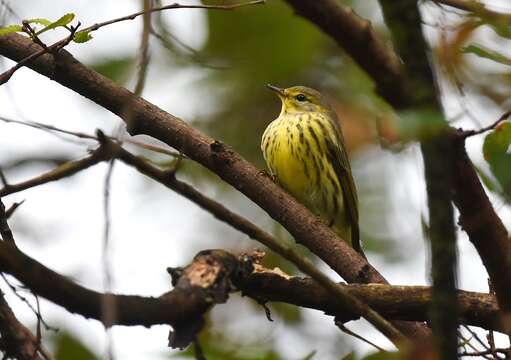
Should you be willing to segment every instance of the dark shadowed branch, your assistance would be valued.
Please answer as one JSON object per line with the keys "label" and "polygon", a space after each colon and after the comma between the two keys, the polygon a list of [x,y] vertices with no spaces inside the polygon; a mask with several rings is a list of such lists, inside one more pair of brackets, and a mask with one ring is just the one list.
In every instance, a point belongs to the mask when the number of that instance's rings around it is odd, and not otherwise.
{"label": "dark shadowed branch", "polygon": [[[283,276],[281,272],[265,269],[253,263],[250,257],[242,256],[238,259],[232,255],[220,250],[207,250],[196,255],[194,262],[204,264],[204,255],[214,257],[213,265],[220,262],[230,271],[222,274],[235,284],[245,295],[269,302],[284,302],[323,311],[328,314],[338,316],[346,320],[357,319],[358,315],[353,313],[332,298],[329,292],[312,280],[305,278]],[[65,308],[70,312],[101,321],[101,298],[104,294],[85,288],[58,274],[8,244],[0,242],[0,270],[13,276],[37,294]],[[133,295],[108,295],[114,297],[118,315],[113,325],[138,325],[149,326],[159,324],[177,325],[202,315],[213,302],[209,303],[203,298],[206,294],[191,296],[189,292],[177,288],[158,297],[145,297]],[[341,285],[353,295],[365,301],[387,318],[415,321],[424,321],[428,319],[428,307],[431,301],[430,288],[421,286],[397,286],[373,284],[365,285]],[[494,296],[487,294],[459,291],[458,295],[460,307],[460,322],[499,331],[503,328]],[[204,273],[195,273],[196,276],[213,273],[220,269],[203,265]],[[225,292],[217,293],[216,301],[221,298],[234,288],[224,288]],[[183,268],[170,269],[174,276],[182,274]],[[212,284],[219,279],[211,275],[211,287],[217,290]]]}
{"label": "dark shadowed branch", "polygon": [[[424,163],[429,219],[429,236],[431,251],[431,275],[433,282],[433,301],[431,311],[432,328],[440,359],[453,359],[457,357],[458,338],[457,331],[456,264],[456,235],[452,202],[452,181],[449,169],[454,161],[454,156],[448,137],[439,134],[421,140],[421,147]],[[404,85],[406,92],[408,108],[417,111],[430,111],[442,117],[442,107],[436,87],[436,82],[429,60],[430,52],[422,31],[422,21],[418,2],[403,0],[380,0],[386,24],[391,31],[394,44],[403,61]],[[442,119],[446,127],[446,121]]]}
{"label": "dark shadowed branch", "polygon": [[20,323],[5,299],[4,294],[0,293],[0,351],[7,357],[20,360],[50,360],[54,358],[48,351],[42,348],[41,340],[36,337],[30,330]]}
{"label": "dark shadowed branch", "polygon": [[[437,146],[432,142],[424,145],[424,158],[433,168],[429,166],[430,179],[437,171],[430,171],[437,167],[440,173],[440,161],[448,161],[443,167],[444,171],[439,180],[450,171],[452,178],[452,190],[455,194],[454,201],[460,213],[460,223],[467,223],[466,230],[470,240],[475,246],[485,265],[496,288],[500,305],[505,309],[511,308],[511,288],[505,284],[511,284],[511,250],[506,230],[487,197],[470,160],[459,142],[454,150],[448,148],[454,144],[449,143],[444,132],[444,139],[439,139]],[[383,95],[386,100],[398,110],[419,104],[428,106],[429,101],[440,113],[440,107],[436,100],[436,91],[427,59],[426,48],[420,32],[419,17],[411,18],[415,22],[411,28],[402,24],[400,31],[394,31],[394,36],[398,36],[395,44],[407,66],[398,70],[398,76],[393,76],[395,71],[388,72],[389,82],[397,87],[405,89],[397,93],[409,99]],[[304,16],[332,37],[355,59],[362,54],[363,58],[369,59],[382,68],[388,57],[379,55],[368,47],[362,46],[355,49],[351,46],[343,46],[344,42],[350,40],[342,38],[343,34],[337,34],[326,27],[344,28],[349,21],[338,15],[336,23],[330,23],[334,14],[342,14],[340,10],[323,13],[319,9],[315,16]],[[436,2],[475,12],[481,16],[499,16],[503,14],[489,13],[487,8],[477,2],[460,0],[440,0]],[[391,7],[399,6],[399,2],[415,8],[416,2],[389,1],[380,1]],[[363,65],[363,61],[357,61],[377,84],[380,80],[375,76],[376,72]],[[288,3],[312,7],[324,1],[309,2],[296,0]],[[406,12],[397,10],[393,16],[396,21],[389,27],[394,28],[399,27],[399,16],[404,16]],[[442,203],[442,196],[451,197],[445,193],[446,187],[439,184],[436,197]],[[454,257],[452,240],[450,250],[446,252],[446,257]],[[453,299],[452,280],[447,281],[451,283],[450,298],[451,305]],[[353,26],[348,31],[355,31],[360,28]],[[452,230],[446,235],[452,237]],[[451,320],[449,326],[452,330],[453,324]],[[435,152],[439,156],[435,159]],[[451,156],[446,156],[451,152]],[[478,217],[479,212],[482,216]]]}

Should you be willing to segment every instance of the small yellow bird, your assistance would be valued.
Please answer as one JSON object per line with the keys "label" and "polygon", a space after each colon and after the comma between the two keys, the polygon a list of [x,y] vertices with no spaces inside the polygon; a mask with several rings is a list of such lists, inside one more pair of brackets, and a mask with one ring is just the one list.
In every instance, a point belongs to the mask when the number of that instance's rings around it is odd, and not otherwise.
{"label": "small yellow bird", "polygon": [[284,89],[271,85],[266,86],[276,92],[282,102],[281,112],[277,119],[270,123],[263,134],[261,148],[266,162],[271,174],[281,186],[316,215],[323,219],[337,234],[350,243],[353,248],[363,255],[359,239],[358,212],[358,202],[357,193],[345,147],[343,136],[334,110],[318,91],[304,86],[296,86]]}

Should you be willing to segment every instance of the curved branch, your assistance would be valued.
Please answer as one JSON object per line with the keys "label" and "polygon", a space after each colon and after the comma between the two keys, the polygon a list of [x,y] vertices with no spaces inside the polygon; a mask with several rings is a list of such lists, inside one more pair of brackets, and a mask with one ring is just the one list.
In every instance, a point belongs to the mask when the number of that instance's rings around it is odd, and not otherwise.
{"label": "curved branch", "polygon": [[[433,300],[431,308],[431,326],[440,359],[457,359],[458,334],[457,329],[458,307],[456,289],[457,268],[456,243],[457,239],[452,201],[452,180],[449,168],[455,158],[449,139],[442,132],[431,136],[426,136],[421,139],[421,149],[423,157],[429,219],[429,232],[428,236],[431,252],[431,275],[433,282]],[[421,14],[419,8],[419,2],[404,0],[379,0],[384,16],[385,22],[391,31],[395,47],[403,60],[404,82],[407,92],[408,108],[416,111],[427,110],[438,114],[447,129],[447,124],[442,117],[442,106],[437,89],[437,84],[429,57],[430,53],[429,46],[423,34]]]}
{"label": "curved branch", "polygon": [[[10,245],[0,241],[0,271],[11,274],[36,294],[45,298],[73,313],[79,314],[85,317],[102,321],[101,304],[103,296],[113,296],[116,313],[113,325],[142,325],[147,327],[158,324],[167,324],[178,327],[200,317],[213,303],[225,301],[229,292],[234,290],[230,287],[220,288],[231,281],[246,295],[259,301],[272,302],[284,302],[321,311],[341,318],[345,321],[357,319],[358,315],[352,313],[332,297],[330,292],[309,278],[289,277],[256,265],[253,272],[252,259],[244,257],[237,259],[224,251],[216,250],[203,251],[196,256],[192,264],[199,264],[206,274],[216,273],[215,268],[220,261],[223,265],[222,281],[210,286],[214,292],[208,294],[197,292],[192,297],[189,287],[177,285],[175,289],[158,297],[146,297],[131,295],[103,294],[83,287],[49,269]],[[426,321],[431,300],[431,288],[423,286],[395,286],[375,284],[363,285],[341,285],[350,293],[368,304],[388,319],[414,321]],[[498,331],[504,328],[494,296],[480,293],[459,291],[458,296],[461,323]],[[171,269],[175,281],[179,282],[180,276],[187,270]],[[201,261],[205,259],[214,259],[213,263]],[[205,297],[213,298],[215,302],[207,301]],[[188,271],[187,280],[192,272]],[[193,269],[190,265],[184,269]]]}

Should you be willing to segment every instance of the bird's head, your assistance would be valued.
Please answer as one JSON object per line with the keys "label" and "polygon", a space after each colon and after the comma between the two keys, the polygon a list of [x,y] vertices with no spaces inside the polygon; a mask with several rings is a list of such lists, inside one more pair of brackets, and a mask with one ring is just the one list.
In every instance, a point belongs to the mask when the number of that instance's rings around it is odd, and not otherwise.
{"label": "bird's head", "polygon": [[333,111],[323,95],[314,89],[303,86],[295,86],[287,88],[281,88],[271,85],[266,85],[269,89],[276,92],[282,102],[282,112],[287,114],[310,112],[325,112],[329,113]]}

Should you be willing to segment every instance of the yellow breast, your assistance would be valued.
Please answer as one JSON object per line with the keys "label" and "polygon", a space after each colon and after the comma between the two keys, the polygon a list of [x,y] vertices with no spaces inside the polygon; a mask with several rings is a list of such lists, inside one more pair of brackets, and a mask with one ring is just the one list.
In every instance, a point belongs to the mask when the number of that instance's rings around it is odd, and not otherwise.
{"label": "yellow breast", "polygon": [[[319,174],[319,169],[313,162],[314,151],[310,142],[304,140],[305,132],[303,126],[299,124],[300,120],[303,124],[304,118],[291,119],[288,117],[284,119],[280,118],[271,123],[266,130],[263,136],[262,147],[263,154],[271,172],[276,178],[280,185],[306,206],[312,206],[311,200],[317,191],[317,187],[314,186],[317,182]],[[302,115],[306,117],[310,115]]]}
{"label": "yellow breast", "polygon": [[271,173],[282,187],[308,208],[315,214],[321,217],[340,234],[345,238],[349,239],[349,226],[344,209],[344,201],[337,174],[333,166],[331,157],[328,153],[325,137],[328,132],[332,133],[334,130],[325,118],[317,116],[311,121],[313,114],[305,113],[297,116],[285,115],[281,116],[270,124],[263,135],[261,146],[264,157]]}

